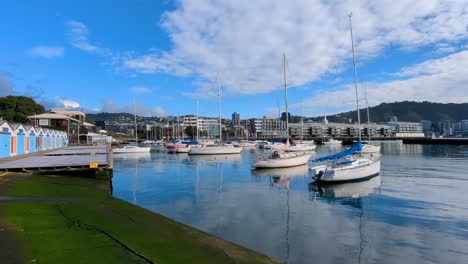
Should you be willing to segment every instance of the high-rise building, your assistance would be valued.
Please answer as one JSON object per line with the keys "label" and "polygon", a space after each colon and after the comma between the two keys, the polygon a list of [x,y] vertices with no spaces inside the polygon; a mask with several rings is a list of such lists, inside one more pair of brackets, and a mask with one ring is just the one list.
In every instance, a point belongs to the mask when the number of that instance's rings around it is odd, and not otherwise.
{"label": "high-rise building", "polygon": [[394,123],[398,122],[398,118],[395,116],[390,116],[389,118],[388,116],[387,122],[390,123]]}
{"label": "high-rise building", "polygon": [[421,120],[420,123],[424,134],[429,135],[427,134],[432,134],[433,130],[432,132],[432,124],[431,120]]}
{"label": "high-rise building", "polygon": [[239,127],[240,125],[240,114],[238,112],[234,112],[232,115],[231,124],[232,127]]}

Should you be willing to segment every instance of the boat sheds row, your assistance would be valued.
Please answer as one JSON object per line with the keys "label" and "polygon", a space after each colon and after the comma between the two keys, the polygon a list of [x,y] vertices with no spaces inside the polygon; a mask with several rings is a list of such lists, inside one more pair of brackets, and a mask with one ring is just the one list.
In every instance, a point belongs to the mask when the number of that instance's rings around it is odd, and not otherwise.
{"label": "boat sheds row", "polygon": [[25,154],[43,151],[57,148],[66,147],[68,144],[68,138],[67,133],[63,131],[55,130],[27,125],[5,122],[7,121],[0,120],[0,158],[12,157]]}

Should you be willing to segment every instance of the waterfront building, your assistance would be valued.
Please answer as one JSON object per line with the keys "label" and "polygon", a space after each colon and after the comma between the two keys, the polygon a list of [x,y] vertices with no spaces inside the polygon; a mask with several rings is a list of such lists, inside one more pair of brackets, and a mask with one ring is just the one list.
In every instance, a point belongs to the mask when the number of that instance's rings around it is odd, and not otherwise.
{"label": "waterfront building", "polygon": [[442,123],[442,127],[444,136],[448,136],[453,134],[452,126],[452,122],[449,120],[444,120]]}
{"label": "waterfront building", "polygon": [[[78,135],[87,133],[89,128],[93,127],[95,125],[85,122],[86,115],[82,112],[77,110],[55,109],[52,109],[51,111],[44,113],[31,116],[28,116],[31,122],[31,125],[37,127],[41,127],[49,129],[64,131],[68,134],[67,138],[74,136],[77,141],[78,139]],[[48,146],[50,149],[50,145]],[[49,139],[50,141],[50,134]]]}
{"label": "waterfront building", "polygon": [[432,135],[433,131],[432,130],[432,124],[431,120],[421,120],[420,122],[422,129],[423,133],[427,136],[428,136]]}
{"label": "waterfront building", "polygon": [[10,157],[11,155],[11,135],[13,131],[13,129],[6,121],[0,120],[0,158]]}
{"label": "waterfront building", "polygon": [[11,157],[55,148],[64,147],[68,145],[68,139],[66,133],[63,131],[44,129],[40,127],[34,127],[30,125],[25,125],[17,123],[9,123],[3,120],[0,120],[0,158]]}
{"label": "waterfront building", "polygon": [[468,137],[468,120],[461,120],[460,123],[460,130],[462,135],[466,137],[467,135]]}
{"label": "waterfront building", "polygon": [[231,124],[232,127],[239,127],[240,125],[240,114],[238,112],[234,112],[232,115]]}
{"label": "waterfront building", "polygon": [[15,155],[22,155],[26,153],[26,146],[27,148],[29,144],[26,144],[26,136],[25,129],[22,124],[14,123],[12,123],[11,126],[13,129],[16,135],[16,151]]}
{"label": "waterfront building", "polygon": [[276,118],[272,117],[265,117],[263,118],[255,118],[250,120],[250,126],[252,130],[252,134],[253,134],[255,138],[286,138],[286,122]]}
{"label": "waterfront building", "polygon": [[36,152],[37,148],[36,147],[36,131],[33,126],[29,125],[23,125],[24,129],[25,127],[25,132],[27,135],[27,141],[26,145],[27,145],[26,153],[32,153]]}
{"label": "waterfront building", "polygon": [[185,127],[190,127],[188,126],[195,127],[197,126],[197,122],[199,122],[199,120],[200,119],[193,115],[183,116],[183,121],[182,125]]}
{"label": "waterfront building", "polygon": [[390,123],[391,126],[393,126],[393,132],[394,136],[399,137],[424,137],[424,133],[423,133],[421,124],[416,122],[393,122],[395,123]]}

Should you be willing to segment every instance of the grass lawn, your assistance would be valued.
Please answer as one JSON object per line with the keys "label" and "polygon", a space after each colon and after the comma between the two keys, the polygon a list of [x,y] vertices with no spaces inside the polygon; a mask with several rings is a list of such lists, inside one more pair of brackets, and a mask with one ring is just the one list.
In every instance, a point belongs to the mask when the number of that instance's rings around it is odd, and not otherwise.
{"label": "grass lawn", "polygon": [[112,197],[109,193],[107,182],[92,179],[62,176],[35,176],[19,177],[5,195],[12,196],[41,197],[41,200],[23,200],[2,204],[5,218],[14,226],[26,261],[46,263],[277,263],[268,257],[202,232],[159,215]]}

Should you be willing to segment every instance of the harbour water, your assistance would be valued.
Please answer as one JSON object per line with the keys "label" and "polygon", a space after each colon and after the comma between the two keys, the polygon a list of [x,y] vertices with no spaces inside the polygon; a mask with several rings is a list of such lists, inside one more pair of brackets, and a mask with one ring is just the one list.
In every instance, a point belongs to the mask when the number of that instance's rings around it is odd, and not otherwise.
{"label": "harbour water", "polygon": [[[185,154],[170,155],[162,153],[115,155],[113,184],[115,196],[178,221],[247,247],[287,263],[468,263],[468,150],[468,146],[422,145],[411,145],[384,143],[382,147],[382,162],[381,175],[365,182],[331,186],[313,186],[307,167],[257,171],[251,171],[252,161],[258,153],[251,151],[244,151],[239,155],[209,156],[189,156]],[[326,146],[318,146],[316,154],[320,156],[330,152],[339,151],[340,147],[332,149]]]}

